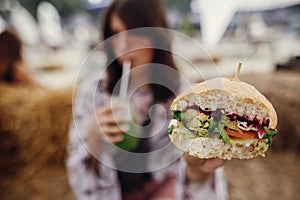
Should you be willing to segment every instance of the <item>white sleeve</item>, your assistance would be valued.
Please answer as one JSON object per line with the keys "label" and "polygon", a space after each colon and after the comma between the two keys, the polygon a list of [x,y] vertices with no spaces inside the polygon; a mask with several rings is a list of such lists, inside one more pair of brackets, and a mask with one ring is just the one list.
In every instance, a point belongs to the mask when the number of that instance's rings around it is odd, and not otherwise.
{"label": "white sleeve", "polygon": [[[103,197],[107,197],[107,199],[114,199],[119,200],[121,195],[116,171],[113,169],[99,163],[99,177],[95,172],[90,163],[90,155],[86,147],[86,136],[89,129],[92,114],[93,116],[94,100],[95,96],[90,88],[94,89],[92,84],[92,86],[84,87],[79,93],[73,108],[73,121],[70,128],[69,133],[68,155],[66,165],[70,185],[73,190],[76,199],[91,200]],[[114,162],[110,152],[106,152],[101,154],[102,159],[101,160],[105,162]]]}
{"label": "white sleeve", "polygon": [[203,183],[191,182],[187,183],[186,180],[186,164],[185,160],[181,157],[180,165],[177,177],[178,177],[177,182],[177,195],[176,193],[177,199],[184,200],[198,200],[202,199],[217,200],[224,200],[228,199],[227,187],[226,182],[224,176],[223,167],[216,169],[214,174],[208,179]]}

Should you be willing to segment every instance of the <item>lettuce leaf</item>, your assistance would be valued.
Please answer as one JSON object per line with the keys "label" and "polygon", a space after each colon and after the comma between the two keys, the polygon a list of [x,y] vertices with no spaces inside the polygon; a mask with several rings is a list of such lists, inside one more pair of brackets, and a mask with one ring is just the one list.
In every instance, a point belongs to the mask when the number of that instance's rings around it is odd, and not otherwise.
{"label": "lettuce leaf", "polygon": [[209,133],[218,133],[225,144],[231,141],[230,140],[230,139],[227,133],[226,134],[225,125],[225,120],[226,116],[222,114],[221,119],[219,120],[213,120],[215,119],[211,120],[211,122],[209,128]]}
{"label": "lettuce leaf", "polygon": [[173,118],[179,120],[177,121],[181,121],[181,111],[173,111]]}
{"label": "lettuce leaf", "polygon": [[171,135],[173,131],[174,127],[174,125],[171,125],[168,129],[168,134]]}
{"label": "lettuce leaf", "polygon": [[[211,137],[213,137],[217,136],[217,137],[222,139],[224,143],[226,143],[230,142],[230,139],[226,132],[225,128],[228,127],[233,128],[231,129],[236,129],[233,122],[231,122],[229,117],[228,117],[223,113],[219,110],[214,112],[212,116],[205,116],[199,117],[200,115],[196,112],[195,114],[193,110],[188,110],[188,112],[174,111],[173,112],[173,118],[179,121],[180,122],[184,122],[184,126],[192,132],[196,133],[199,137],[203,137],[207,135]],[[174,127],[174,126],[170,126],[167,133],[172,134]],[[194,115],[197,114],[196,116]]]}
{"label": "lettuce leaf", "polygon": [[264,129],[265,133],[263,138],[264,138],[268,139],[268,143],[266,143],[270,146],[272,144],[274,135],[275,135],[279,132],[278,131],[277,129],[269,129],[266,127],[264,127]]}

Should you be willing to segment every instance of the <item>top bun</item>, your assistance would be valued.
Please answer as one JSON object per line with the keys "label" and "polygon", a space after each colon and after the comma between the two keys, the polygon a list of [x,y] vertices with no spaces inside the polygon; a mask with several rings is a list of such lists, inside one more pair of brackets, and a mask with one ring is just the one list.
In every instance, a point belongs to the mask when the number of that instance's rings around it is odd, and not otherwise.
{"label": "top bun", "polygon": [[170,106],[171,110],[177,110],[182,111],[191,106],[196,105],[204,109],[214,110],[219,109],[224,109],[226,113],[231,114],[235,113],[240,116],[247,116],[251,120],[255,119],[261,121],[269,120],[269,129],[275,129],[278,121],[276,112],[274,108],[270,102],[253,86],[242,81],[228,78],[215,78],[196,84],[192,85],[189,89],[181,93],[173,102]]}

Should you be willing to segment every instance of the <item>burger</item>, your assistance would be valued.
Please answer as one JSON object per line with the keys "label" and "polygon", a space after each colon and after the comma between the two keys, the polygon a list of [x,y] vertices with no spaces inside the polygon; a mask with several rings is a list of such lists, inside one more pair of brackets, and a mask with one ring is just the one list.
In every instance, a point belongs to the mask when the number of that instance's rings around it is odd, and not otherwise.
{"label": "burger", "polygon": [[223,78],[210,79],[210,80],[192,85],[189,89],[181,93],[173,102],[170,107],[173,114],[173,118],[170,122],[168,131],[170,139],[175,146],[191,155],[201,158],[218,158],[230,160],[234,158],[241,159],[248,159],[259,156],[265,156],[265,153],[271,144],[274,135],[277,134],[277,115],[271,103],[253,86],[237,79]]}

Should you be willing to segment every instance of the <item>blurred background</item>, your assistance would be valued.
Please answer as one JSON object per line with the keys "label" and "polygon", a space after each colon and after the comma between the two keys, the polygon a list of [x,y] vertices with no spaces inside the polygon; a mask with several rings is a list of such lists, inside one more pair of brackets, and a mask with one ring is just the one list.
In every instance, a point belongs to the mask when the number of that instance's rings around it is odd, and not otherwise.
{"label": "blurred background", "polygon": [[[243,67],[240,79],[255,85],[273,104],[279,115],[279,134],[275,137],[273,145],[266,158],[259,158],[247,161],[231,161],[226,164],[226,173],[230,199],[297,199],[300,191],[300,128],[298,127],[300,116],[300,0],[254,0],[247,2],[235,0],[229,0],[223,5],[217,0],[164,0],[171,28],[192,38],[205,48],[205,53],[190,46],[188,41],[175,37],[174,46],[188,62],[177,59],[180,71],[193,81],[200,81],[201,77],[194,71],[198,69],[208,77],[212,76],[210,68],[216,66],[222,76],[234,76],[238,62],[243,62]],[[111,0],[0,0],[0,33],[8,27],[14,29],[20,37],[24,44],[23,54],[26,65],[36,81],[44,89],[33,89],[0,83],[0,155],[0,193],[3,199],[73,199],[67,180],[64,164],[68,125],[71,119],[72,99],[72,86],[84,61],[88,66],[78,78],[83,79],[93,73],[93,69],[103,65],[106,58],[102,52],[97,52],[97,56],[88,56],[91,51],[101,40],[99,32],[102,25],[100,19]]]}

